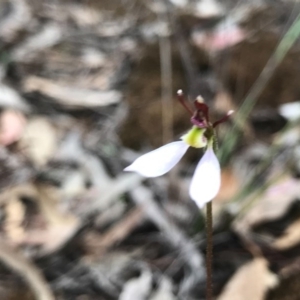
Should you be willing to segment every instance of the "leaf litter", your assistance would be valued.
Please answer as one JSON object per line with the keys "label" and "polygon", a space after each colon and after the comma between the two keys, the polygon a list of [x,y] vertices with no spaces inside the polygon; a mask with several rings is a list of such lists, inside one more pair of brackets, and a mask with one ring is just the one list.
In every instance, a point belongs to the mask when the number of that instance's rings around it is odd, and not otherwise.
{"label": "leaf litter", "polygon": [[[205,288],[205,238],[202,214],[185,194],[198,153],[191,151],[170,176],[146,181],[138,175],[122,173],[123,168],[140,154],[162,144],[162,117],[159,42],[162,35],[171,42],[172,90],[183,89],[193,97],[200,93],[207,101],[216,116],[225,110],[238,108],[294,17],[296,4],[292,1],[271,4],[265,1],[259,5],[248,2],[236,5],[230,1],[169,1],[151,5],[145,1],[45,1],[5,0],[0,3],[0,157],[1,163],[0,192],[0,291],[5,299],[20,299],[19,286],[24,299],[142,299],[163,300],[204,298]],[[299,157],[299,126],[297,114],[300,73],[296,67],[299,60],[299,46],[297,42],[270,79],[246,122],[245,135],[234,149],[222,175],[223,184],[216,201],[214,246],[215,250],[214,283],[216,299],[276,299],[276,291],[285,297],[299,272],[294,266],[299,260],[296,249],[299,245]],[[174,137],[180,137],[188,127],[188,119],[174,100]],[[226,129],[219,132],[221,146],[226,143]],[[159,19],[166,11],[168,25]]]}

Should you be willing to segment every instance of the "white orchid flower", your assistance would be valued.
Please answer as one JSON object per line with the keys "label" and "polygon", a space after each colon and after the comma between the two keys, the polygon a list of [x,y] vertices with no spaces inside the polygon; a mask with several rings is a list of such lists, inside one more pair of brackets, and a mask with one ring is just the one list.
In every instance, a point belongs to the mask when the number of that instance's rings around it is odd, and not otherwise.
{"label": "white orchid flower", "polygon": [[[155,150],[145,154],[136,159],[131,165],[124,169],[124,171],[134,171],[146,177],[157,177],[165,174],[171,170],[180,160],[190,146],[200,148],[206,145],[206,139],[203,134],[205,132],[194,126],[192,130],[179,141],[172,142],[161,147]],[[203,207],[208,202],[214,198],[218,192],[220,187],[220,165],[212,147],[212,143],[209,144],[206,151],[197,166],[191,183],[189,192],[192,199],[196,202],[199,207]]]}
{"label": "white orchid flower", "polygon": [[189,191],[189,195],[195,202],[201,208],[215,197],[220,189],[221,181],[221,171],[219,162],[213,150],[214,136],[214,132],[213,128],[220,123],[225,121],[233,111],[231,111],[222,119],[212,124],[209,123],[208,114],[208,107],[198,99],[195,105],[197,110],[191,120],[194,125],[190,131],[180,139],[182,140],[169,143],[155,150],[145,154],[136,159],[131,165],[123,170],[136,172],[146,177],[157,177],[165,174],[171,170],[180,160],[186,152],[190,146],[196,148],[201,148],[206,147],[206,151],[200,160],[195,170],[191,183]]}

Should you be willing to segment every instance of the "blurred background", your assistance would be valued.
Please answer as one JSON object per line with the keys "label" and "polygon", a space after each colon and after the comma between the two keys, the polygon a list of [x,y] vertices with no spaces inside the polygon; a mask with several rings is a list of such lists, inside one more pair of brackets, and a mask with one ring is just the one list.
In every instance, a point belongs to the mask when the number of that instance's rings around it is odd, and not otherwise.
{"label": "blurred background", "polygon": [[149,180],[133,173],[124,173],[123,169],[140,155],[178,138],[190,128],[189,116],[176,99],[176,91],[181,88],[191,103],[200,94],[209,106],[212,120],[216,120],[232,109],[237,112],[230,120],[218,128],[219,149],[218,154],[222,167],[222,184],[220,192],[213,201],[214,225],[214,252],[213,275],[215,300],[300,300],[300,44],[300,2],[295,0],[220,1],[213,0],[0,0],[0,300],[7,300],[194,300],[205,299],[205,215],[188,196],[188,189],[195,168],[203,153],[201,149],[190,149],[182,161],[167,175]]}

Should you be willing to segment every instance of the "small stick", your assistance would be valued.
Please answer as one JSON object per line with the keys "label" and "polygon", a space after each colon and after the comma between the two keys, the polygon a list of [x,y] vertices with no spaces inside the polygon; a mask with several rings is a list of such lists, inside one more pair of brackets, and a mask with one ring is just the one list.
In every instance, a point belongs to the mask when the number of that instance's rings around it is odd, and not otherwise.
{"label": "small stick", "polygon": [[91,260],[95,256],[97,257],[102,256],[108,251],[110,247],[123,240],[144,220],[144,214],[141,208],[137,207],[128,212],[126,216],[120,221],[115,224],[112,228],[108,230],[105,234],[101,235],[97,233],[90,233],[86,235],[84,240],[85,248],[88,249],[90,256],[86,256],[87,260]]}
{"label": "small stick", "polygon": [[13,270],[19,275],[26,281],[33,292],[36,300],[55,300],[54,296],[51,291],[51,290],[39,269],[36,266],[20,253],[19,253],[13,248],[7,244],[4,240],[0,240],[0,260],[6,265]]}

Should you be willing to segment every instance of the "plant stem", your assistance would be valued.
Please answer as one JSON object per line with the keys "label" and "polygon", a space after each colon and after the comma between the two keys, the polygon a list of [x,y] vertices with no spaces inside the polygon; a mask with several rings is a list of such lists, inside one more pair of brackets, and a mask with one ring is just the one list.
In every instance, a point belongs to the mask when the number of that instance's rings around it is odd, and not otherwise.
{"label": "plant stem", "polygon": [[212,206],[212,201],[211,201],[207,203],[206,208],[206,232],[207,238],[206,259],[206,300],[212,300],[213,298],[213,291],[212,272],[213,252],[213,245],[212,241],[213,231],[213,227]]}

